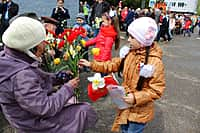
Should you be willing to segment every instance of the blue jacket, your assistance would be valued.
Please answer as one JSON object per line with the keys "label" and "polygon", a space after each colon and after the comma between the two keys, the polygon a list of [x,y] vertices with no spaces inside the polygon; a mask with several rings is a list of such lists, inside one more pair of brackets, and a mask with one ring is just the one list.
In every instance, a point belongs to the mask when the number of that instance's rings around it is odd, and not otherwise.
{"label": "blue jacket", "polygon": [[72,27],[75,28],[82,27],[87,31],[87,35],[86,40],[90,39],[88,38],[91,37],[92,29],[90,25],[89,25],[85,22],[82,24],[77,23]]}

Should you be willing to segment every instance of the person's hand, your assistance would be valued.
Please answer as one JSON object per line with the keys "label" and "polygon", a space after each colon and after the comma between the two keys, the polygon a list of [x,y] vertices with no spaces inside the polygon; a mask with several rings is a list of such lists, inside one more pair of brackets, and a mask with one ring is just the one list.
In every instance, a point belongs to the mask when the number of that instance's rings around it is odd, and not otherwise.
{"label": "person's hand", "polygon": [[130,93],[128,94],[126,95],[128,96],[124,96],[123,99],[126,103],[131,104],[133,104],[131,105],[135,104],[135,98],[133,94],[131,93]]}
{"label": "person's hand", "polygon": [[80,81],[79,77],[77,77],[73,78],[73,79],[68,81],[67,84],[68,84],[74,89],[78,87]]}
{"label": "person's hand", "polygon": [[58,8],[60,7],[56,7],[55,12],[56,14],[58,12]]}
{"label": "person's hand", "polygon": [[72,71],[68,70],[64,72],[66,72],[66,74],[70,75],[74,75]]}
{"label": "person's hand", "polygon": [[91,67],[91,63],[88,61],[84,59],[80,59],[79,64],[79,66],[82,66]]}
{"label": "person's hand", "polygon": [[61,9],[65,14],[65,10],[63,6],[60,7]]}

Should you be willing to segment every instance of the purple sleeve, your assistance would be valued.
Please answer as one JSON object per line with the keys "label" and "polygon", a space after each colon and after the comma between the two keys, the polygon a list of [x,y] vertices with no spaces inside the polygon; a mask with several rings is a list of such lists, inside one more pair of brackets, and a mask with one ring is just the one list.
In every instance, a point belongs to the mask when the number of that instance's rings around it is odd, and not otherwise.
{"label": "purple sleeve", "polygon": [[14,81],[14,90],[15,98],[20,106],[25,110],[26,110],[36,115],[38,115],[48,117],[53,116],[57,113],[61,111],[63,107],[71,96],[73,95],[73,90],[70,86],[66,84],[61,87],[57,92],[49,96],[48,97],[47,92],[41,85],[41,81],[38,77],[38,75],[31,70],[24,70],[16,74]]}

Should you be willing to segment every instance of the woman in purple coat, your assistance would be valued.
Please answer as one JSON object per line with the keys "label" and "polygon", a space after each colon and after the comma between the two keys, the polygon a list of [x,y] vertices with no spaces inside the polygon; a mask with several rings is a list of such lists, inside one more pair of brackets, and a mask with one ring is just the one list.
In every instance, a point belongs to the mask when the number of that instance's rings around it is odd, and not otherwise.
{"label": "woman in purple coat", "polygon": [[[3,35],[3,41],[5,44],[5,49],[0,54],[0,103],[3,113],[10,124],[20,133],[83,133],[85,129],[95,125],[97,118],[96,113],[88,103],[69,103],[69,99],[73,96],[73,89],[77,87],[79,83],[79,78],[77,77],[70,80],[66,83],[55,93],[51,93],[53,90],[53,86],[56,79],[55,74],[47,73],[41,70],[38,66],[39,64],[41,53],[36,50],[38,49],[43,51],[44,47],[43,40],[45,40],[46,32],[45,34],[45,29],[42,24],[38,21],[34,19],[26,17],[19,17],[14,20],[6,31]],[[33,52],[33,47],[36,53]]]}

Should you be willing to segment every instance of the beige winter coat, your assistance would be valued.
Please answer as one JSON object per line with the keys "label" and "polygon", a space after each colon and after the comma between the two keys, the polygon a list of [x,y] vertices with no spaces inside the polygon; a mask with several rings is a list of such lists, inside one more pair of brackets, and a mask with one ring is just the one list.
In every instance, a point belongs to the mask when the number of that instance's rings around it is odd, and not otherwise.
{"label": "beige winter coat", "polygon": [[[125,60],[123,72],[123,81],[122,86],[124,86],[126,90],[127,93],[133,93],[135,97],[136,102],[133,107],[126,109],[122,110],[118,110],[118,113],[115,119],[112,129],[112,131],[119,131],[120,124],[126,124],[128,120],[129,121],[143,123],[145,123],[153,119],[154,113],[154,100],[159,99],[163,93],[164,89],[165,89],[165,85],[164,66],[162,60],[162,51],[158,44],[154,43],[150,49],[149,57],[148,60],[148,64],[154,65],[155,69],[155,70],[152,78],[149,78],[145,80],[143,88],[141,91],[136,90],[138,79],[139,81],[139,67],[138,67],[140,63],[145,61],[145,49],[140,49],[132,51],[130,51]],[[97,62],[95,61],[91,63],[91,69],[98,72],[102,72],[106,73],[113,72],[117,72],[122,59],[118,58],[114,58],[110,61],[104,62]]]}

